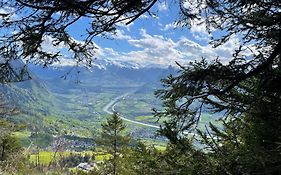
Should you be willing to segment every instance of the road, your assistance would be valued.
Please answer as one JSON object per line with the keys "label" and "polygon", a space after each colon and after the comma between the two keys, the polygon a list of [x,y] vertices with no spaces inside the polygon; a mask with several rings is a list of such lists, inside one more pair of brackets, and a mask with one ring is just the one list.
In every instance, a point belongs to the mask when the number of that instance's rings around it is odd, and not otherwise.
{"label": "road", "polygon": [[[136,91],[132,91],[123,94],[111,100],[108,104],[104,106],[103,111],[109,114],[114,114],[112,113],[116,111],[115,108],[116,104],[121,100],[125,98],[131,94],[132,94]],[[160,129],[160,127],[156,125],[149,124],[136,121],[129,119],[121,115],[119,115],[120,118],[125,121],[135,124],[149,127],[153,128]],[[190,136],[188,137],[193,137],[200,138],[200,136],[196,133],[192,133],[186,132],[188,133],[184,133]],[[206,136],[209,138],[211,138],[210,136]],[[218,138],[214,138],[213,136],[213,139],[217,139]]]}
{"label": "road", "polygon": [[[128,92],[121,95],[111,100],[108,104],[103,107],[103,111],[109,114],[114,114],[112,113],[116,111],[115,108],[116,104],[129,95],[134,93],[136,91],[130,91],[132,92]],[[126,118],[125,116],[119,115],[120,118],[125,121],[135,124],[149,127],[159,129],[160,127],[156,125],[149,124],[136,121]]]}

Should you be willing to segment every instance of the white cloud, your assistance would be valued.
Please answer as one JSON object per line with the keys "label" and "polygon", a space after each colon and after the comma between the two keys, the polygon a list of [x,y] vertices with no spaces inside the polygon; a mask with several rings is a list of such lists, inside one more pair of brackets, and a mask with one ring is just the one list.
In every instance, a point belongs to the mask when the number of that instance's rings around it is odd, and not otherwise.
{"label": "white cloud", "polygon": [[110,36],[114,39],[123,40],[128,40],[132,39],[132,37],[128,35],[127,36],[123,30],[121,30],[118,29],[114,32],[116,33]]}
{"label": "white cloud", "polygon": [[165,31],[173,29],[176,29],[178,27],[176,23],[174,22],[172,23],[166,24],[163,29],[160,30]]}
{"label": "white cloud", "polygon": [[202,1],[202,3],[198,3],[197,1],[189,1],[185,0],[187,1],[183,1],[183,7],[187,9],[188,9],[189,13],[195,14],[199,14],[201,9],[204,9],[206,6],[205,1]]}
{"label": "white cloud", "polygon": [[[120,66],[125,65],[129,65],[133,67],[166,67],[170,65],[175,65],[176,60],[181,64],[185,64],[195,60],[201,59],[203,57],[210,60],[214,59],[219,56],[222,61],[226,63],[232,58],[232,54],[239,45],[239,41],[237,37],[233,37],[225,44],[219,47],[214,48],[210,45],[203,46],[187,38],[183,37],[177,40],[169,38],[159,35],[151,35],[147,33],[145,29],[140,29],[140,38],[133,38],[126,35],[122,32],[118,34],[120,38],[127,40],[128,44],[136,48],[132,51],[126,52],[120,52],[111,48],[102,48],[96,45],[97,49],[95,54],[98,60],[103,60],[107,62],[111,62]],[[62,59],[60,66],[65,65],[63,66],[75,65],[75,60],[69,59]],[[96,64],[94,60],[93,64]]]}
{"label": "white cloud", "polygon": [[159,11],[164,11],[168,10],[168,5],[165,1],[163,2],[158,3],[158,7],[157,5]]}
{"label": "white cloud", "polygon": [[195,32],[204,34],[208,34],[207,30],[206,29],[206,23],[203,21],[194,20],[193,24],[191,26],[190,30],[191,32]]}
{"label": "white cloud", "polygon": [[148,19],[150,17],[148,15],[144,14],[143,14],[138,18],[141,19]]}
{"label": "white cloud", "polygon": [[69,66],[73,66],[77,65],[75,61],[75,60],[67,58],[60,58],[60,61],[58,62],[53,63],[52,66],[58,67]]}
{"label": "white cloud", "polygon": [[237,50],[240,45],[240,44],[239,40],[237,36],[232,36],[226,43],[222,45],[217,47],[218,48],[212,48],[215,53],[222,58],[225,58],[222,61],[225,63],[229,61],[230,59],[228,58],[232,58],[233,52],[234,54],[235,50]]}
{"label": "white cloud", "polygon": [[193,60],[202,58],[203,57],[207,58],[212,59],[216,57],[216,55],[213,51],[213,50],[209,45],[205,46],[202,46],[195,42],[188,39],[184,37],[177,42],[177,49],[183,53],[186,56]]}
{"label": "white cloud", "polygon": [[[138,39],[134,39],[128,40],[129,44],[131,44],[133,46],[140,48],[150,48],[150,49],[154,48],[158,48],[171,47],[173,43],[172,44],[172,40],[166,41],[166,39],[162,36],[156,35],[152,36],[146,33],[146,32],[143,28],[142,30],[141,28],[140,33],[142,37],[143,38]],[[162,42],[165,41],[164,43]]]}
{"label": "white cloud", "polygon": [[6,9],[2,8],[0,8],[0,14],[8,14],[9,13]]}
{"label": "white cloud", "polygon": [[[135,24],[133,23],[135,22],[130,22],[130,19],[129,19],[125,16],[121,17],[124,19],[120,19],[121,21],[117,23],[117,26],[124,28],[128,31],[130,31],[130,28]],[[131,23],[127,24],[129,22]]]}
{"label": "white cloud", "polygon": [[[68,46],[62,43],[56,46],[53,45],[54,40],[55,39],[50,36],[44,36],[43,39],[43,43],[42,41],[41,47],[43,51],[51,53],[55,53],[60,52],[61,56],[59,57],[59,61],[53,63],[53,66],[72,66],[77,65],[77,60],[73,59],[73,53],[70,51],[69,50]],[[100,57],[105,54],[104,53],[103,49],[96,44],[94,43],[91,43],[87,44],[88,53],[92,55],[94,57],[91,59],[95,59],[96,57]],[[83,66],[87,66],[88,65],[87,61],[90,61],[85,59],[81,61],[79,61],[79,65]],[[84,44],[84,42],[73,38],[70,38],[77,43],[82,44]]]}
{"label": "white cloud", "polygon": [[195,39],[205,41],[209,41],[211,36],[211,35],[212,34],[208,33],[206,23],[204,20],[194,20],[190,28],[190,31]]}
{"label": "white cloud", "polygon": [[42,49],[43,50],[48,52],[55,53],[59,51],[64,48],[66,48],[62,45],[64,44],[59,44],[59,45],[55,47],[54,45],[53,47],[54,38],[53,38],[50,36],[44,36],[43,39],[43,41],[41,45]]}
{"label": "white cloud", "polygon": [[[14,11],[16,10],[14,8],[10,6],[5,6],[7,7],[0,7],[0,14],[5,15],[9,15],[9,18],[13,20],[15,20],[19,17]],[[1,21],[3,19],[1,18],[0,18]]]}
{"label": "white cloud", "polygon": [[128,62],[139,67],[163,66],[165,67],[171,65],[175,65],[176,61],[183,64],[190,61],[203,56],[208,57],[210,56],[215,57],[215,53],[212,52],[204,47],[185,38],[183,38],[177,41],[173,41],[172,39],[157,35],[151,35],[147,33],[145,29],[141,29],[140,32],[141,37],[138,39],[131,39],[127,41],[132,47],[133,45],[137,50],[124,53],[120,53],[108,48],[104,49],[104,53],[105,53],[104,57],[109,58],[116,63],[121,63]]}
{"label": "white cloud", "polygon": [[156,35],[151,35],[147,33],[145,29],[141,29],[140,32],[141,37],[138,39],[132,39],[127,42],[132,46],[138,49],[127,53],[118,53],[114,50],[114,61],[119,62],[129,62],[133,63],[142,67],[151,66],[164,66],[175,65],[176,61],[182,64],[184,64],[197,59],[201,59],[203,57],[212,60],[219,56],[222,61],[226,62],[230,60],[234,51],[237,48],[239,41],[238,39],[234,37],[228,42],[224,45],[217,48],[214,48],[210,45],[203,46],[193,41],[183,37],[176,41],[162,36]]}

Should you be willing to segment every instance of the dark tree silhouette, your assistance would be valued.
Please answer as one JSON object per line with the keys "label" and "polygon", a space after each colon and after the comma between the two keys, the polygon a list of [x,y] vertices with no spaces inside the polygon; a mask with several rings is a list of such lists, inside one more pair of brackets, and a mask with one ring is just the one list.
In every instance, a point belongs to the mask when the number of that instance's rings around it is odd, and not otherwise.
{"label": "dark tree silhouette", "polygon": [[[207,172],[211,174],[280,174],[280,163],[281,106],[281,93],[280,89],[281,71],[281,2],[272,0],[267,1],[261,0],[254,1],[232,0],[223,1],[217,0],[202,0],[197,1],[188,1],[190,6],[182,5],[182,18],[181,23],[188,25],[194,20],[204,21],[209,31],[216,30],[225,35],[212,39],[211,43],[215,47],[223,45],[233,36],[240,38],[240,44],[228,63],[223,63],[218,59],[211,61],[204,60],[192,62],[187,66],[182,66],[179,75],[170,76],[162,81],[164,88],[155,93],[163,102],[164,109],[156,111],[156,116],[170,118],[161,129],[160,134],[166,136],[182,156],[195,152],[192,157],[178,164],[179,172]],[[203,112],[224,114],[223,120],[224,126],[223,131],[210,123],[205,132],[198,130],[197,126]],[[199,139],[207,149],[207,153],[194,151],[190,144],[190,138]],[[197,159],[201,157],[201,161],[211,163],[203,166]],[[191,132],[197,133],[196,137],[190,137]],[[190,162],[194,167],[187,167]],[[191,169],[197,166],[196,171]]]}
{"label": "dark tree silhouette", "polygon": [[[212,0],[200,1],[192,2],[188,0],[198,10],[194,11],[186,5],[182,7],[182,23],[189,25],[193,19],[201,19],[205,21],[209,30],[219,30],[226,35],[211,40],[215,47],[222,45],[234,35],[238,35],[241,41],[239,49],[235,51],[229,63],[223,64],[219,59],[209,62],[205,59],[199,61],[191,62],[187,67],[181,66],[182,70],[178,76],[171,76],[163,81],[165,89],[161,90],[156,93],[160,98],[164,100],[164,104],[171,109],[157,114],[170,116],[175,114],[183,117],[175,119],[184,124],[181,126],[183,130],[190,129],[190,124],[196,124],[200,117],[196,116],[205,107],[209,107],[212,112],[224,112],[230,115],[240,115],[251,110],[255,102],[259,99],[263,101],[267,98],[279,100],[280,96],[280,92],[279,88],[281,80],[280,69],[281,35],[281,22],[280,13],[281,3],[276,1],[244,1],[240,0],[234,1],[226,1]],[[191,105],[197,103],[199,107],[191,110]],[[245,54],[245,50],[251,51],[250,46],[255,49],[249,54]],[[181,121],[184,117],[189,122]],[[270,104],[270,100],[266,100]]]}
{"label": "dark tree silhouette", "polygon": [[[94,56],[92,52],[95,47],[92,41],[95,36],[108,32],[114,32],[117,24],[122,22],[126,24],[129,24],[146,12],[155,4],[157,0],[139,0],[135,1],[115,0],[75,0],[71,1],[59,0],[48,0],[44,1],[38,0],[17,0],[13,1],[1,1],[0,6],[3,7],[3,11],[0,15],[0,31],[1,35],[0,44],[0,55],[7,60],[16,59],[20,58],[36,64],[41,64],[45,66],[54,62],[59,61],[60,51],[54,53],[41,46],[46,37],[52,37],[52,46],[56,47],[60,45],[64,45],[71,52],[78,63],[82,61],[90,65]],[[86,20],[88,23],[81,27],[81,34],[84,39],[80,42],[74,39],[69,30],[70,26],[75,24],[78,20]]]}

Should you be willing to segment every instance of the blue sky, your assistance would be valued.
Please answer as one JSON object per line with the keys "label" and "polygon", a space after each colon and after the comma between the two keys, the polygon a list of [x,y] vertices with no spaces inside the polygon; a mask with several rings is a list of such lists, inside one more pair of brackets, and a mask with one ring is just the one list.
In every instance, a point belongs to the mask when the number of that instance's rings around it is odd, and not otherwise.
{"label": "blue sky", "polygon": [[[130,65],[137,68],[140,67],[166,67],[170,65],[175,65],[176,61],[182,64],[185,64],[196,59],[200,59],[204,57],[210,60],[220,57],[223,62],[226,62],[230,59],[233,52],[239,45],[239,41],[237,37],[231,38],[229,42],[222,46],[214,49],[209,43],[210,36],[207,32],[204,24],[198,25],[192,25],[190,29],[176,25],[177,20],[179,20],[178,4],[171,2],[170,4],[164,1],[155,5],[152,10],[157,16],[152,17],[147,14],[142,15],[139,19],[127,26],[123,23],[119,23],[115,35],[107,34],[110,39],[106,39],[101,37],[96,37],[94,41],[98,49],[95,54],[96,61],[105,60],[117,64],[122,65],[130,63]],[[84,34],[85,25],[87,25],[87,20],[83,20],[68,28],[76,40],[82,40],[80,35]],[[61,61],[61,66],[74,64],[68,59]],[[45,46],[48,49],[51,39],[46,39]],[[217,34],[221,34],[218,31]]]}

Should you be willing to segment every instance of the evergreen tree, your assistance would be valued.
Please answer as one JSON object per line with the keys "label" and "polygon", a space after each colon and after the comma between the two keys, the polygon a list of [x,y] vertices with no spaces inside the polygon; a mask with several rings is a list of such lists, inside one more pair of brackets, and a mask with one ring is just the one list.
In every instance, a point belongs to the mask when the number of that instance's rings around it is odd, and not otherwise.
{"label": "evergreen tree", "polygon": [[14,153],[16,153],[20,151],[21,147],[19,142],[16,138],[12,136],[12,132],[19,130],[17,129],[19,128],[10,123],[3,120],[0,120],[0,141],[0,161],[2,161],[6,160]]}
{"label": "evergreen tree", "polygon": [[105,173],[116,175],[121,173],[120,172],[122,171],[121,162],[123,151],[124,149],[128,147],[130,140],[130,136],[127,134],[125,134],[126,125],[124,124],[122,120],[118,115],[117,113],[113,113],[111,117],[107,119],[107,121],[103,124],[102,125],[102,132],[100,137],[98,140],[98,144],[100,144],[103,148],[103,149],[106,153],[110,154],[110,158],[108,162],[106,162],[106,167],[104,168],[108,168],[108,172]]}
{"label": "evergreen tree", "polygon": [[140,141],[139,141],[137,145],[125,154],[125,160],[127,164],[125,164],[127,170],[130,170],[130,174],[135,174],[139,175],[146,174],[152,175],[157,174],[161,174],[161,169],[165,167],[160,167],[160,154],[158,150],[153,146],[152,145],[148,145]]}
{"label": "evergreen tree", "polygon": [[[205,170],[204,174],[280,174],[281,160],[280,144],[281,124],[281,93],[280,89],[281,71],[281,20],[280,15],[281,3],[277,1],[265,1],[261,0],[255,1],[229,1],[208,0],[195,2],[187,1],[197,7],[196,12],[185,4],[183,11],[183,22],[188,25],[192,19],[203,19],[209,29],[221,30],[225,35],[218,38],[213,38],[212,42],[215,47],[223,45],[234,35],[239,35],[240,45],[227,65],[218,59],[210,62],[205,59],[193,62],[186,66],[181,66],[181,70],[178,75],[170,76],[163,80],[164,89],[157,91],[156,95],[163,100],[164,106],[163,110],[156,111],[156,117],[170,118],[161,129],[160,134],[166,136],[173,147],[173,152],[179,151],[181,156],[190,154],[191,158],[187,158],[176,164],[191,174]],[[203,112],[224,114],[223,118],[224,128],[220,129],[211,124],[203,131],[197,130],[197,126]],[[194,142],[194,138],[203,143],[204,151],[198,153],[194,147],[188,143]],[[204,164],[198,164],[196,159],[212,163]],[[197,167],[197,171],[190,170],[190,163]],[[249,49],[250,53],[246,54],[245,50],[251,47],[255,50]],[[170,158],[174,160],[178,158]]]}
{"label": "evergreen tree", "polygon": [[[14,136],[14,133],[22,130],[26,127],[22,125],[15,124],[7,120],[5,117],[19,114],[19,110],[10,104],[5,100],[5,95],[7,94],[1,94],[0,92],[0,170],[5,172],[9,172],[10,174],[14,174],[20,170],[24,171],[28,168],[24,167],[24,165],[26,162],[26,158],[22,153],[22,148],[19,139]],[[8,76],[5,80],[8,80],[6,81],[2,81],[4,80],[0,78],[0,83],[5,83],[8,81],[14,81]]]}
{"label": "evergreen tree", "polygon": [[17,174],[19,172],[23,172],[27,170],[28,168],[26,157],[26,156],[22,154],[22,148],[20,144],[19,139],[14,136],[13,134],[14,132],[22,130],[23,127],[18,125],[13,124],[2,119],[0,119],[0,167],[1,173],[13,174]]}

